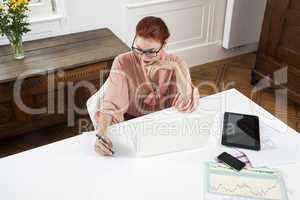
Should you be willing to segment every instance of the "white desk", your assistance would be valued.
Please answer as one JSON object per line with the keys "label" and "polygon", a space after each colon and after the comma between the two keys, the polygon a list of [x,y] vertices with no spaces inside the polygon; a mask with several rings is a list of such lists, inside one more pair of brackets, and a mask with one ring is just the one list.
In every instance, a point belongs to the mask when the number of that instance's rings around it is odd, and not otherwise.
{"label": "white desk", "polygon": [[[82,135],[61,141],[15,155],[0,159],[0,199],[18,200],[22,199],[31,200],[63,200],[102,199],[117,200],[121,199],[142,200],[166,199],[177,200],[182,199],[197,200],[202,199],[202,170],[203,162],[213,159],[222,149],[216,145],[221,132],[220,127],[214,135],[210,145],[204,148],[195,150],[169,154],[155,157],[141,158],[134,158],[124,152],[112,158],[97,156],[93,149],[94,135]],[[277,119],[236,90],[234,89],[201,99],[198,109],[217,114],[216,124],[219,128],[224,111],[237,112],[259,115],[261,121],[276,129],[291,135],[300,140],[296,132]],[[279,166],[283,173],[290,200],[300,200],[299,184],[300,178],[300,164]],[[297,151],[294,156],[299,156]]]}

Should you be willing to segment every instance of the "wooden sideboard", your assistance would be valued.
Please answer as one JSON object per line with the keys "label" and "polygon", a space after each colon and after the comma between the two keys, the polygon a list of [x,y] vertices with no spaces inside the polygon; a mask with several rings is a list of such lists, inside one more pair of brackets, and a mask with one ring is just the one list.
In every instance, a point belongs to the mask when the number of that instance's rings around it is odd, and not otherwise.
{"label": "wooden sideboard", "polygon": [[[262,78],[268,77],[272,82],[272,86],[275,88],[286,88],[288,92],[288,97],[296,103],[300,104],[300,19],[300,0],[268,0],[265,14],[260,42],[257,54],[257,59],[255,67],[252,73],[252,83],[255,84]],[[283,77],[278,76],[281,69],[286,69],[287,72],[283,71]],[[285,77],[285,72],[287,76],[287,82],[284,77]]]}
{"label": "wooden sideboard", "polygon": [[[25,55],[25,59],[19,60],[14,59],[9,45],[0,46],[0,139],[20,134],[61,123],[67,123],[67,116],[77,118],[88,113],[78,113],[73,105],[86,111],[85,106],[86,100],[98,89],[108,76],[112,61],[116,56],[129,50],[129,48],[108,29],[99,29],[95,30],[50,38],[26,42],[24,43]],[[34,109],[34,111],[41,110],[37,113],[28,112],[20,107],[20,100],[26,107]],[[85,87],[82,85],[89,85],[94,87]],[[16,92],[20,87],[20,95]],[[102,73],[104,78],[99,78]]]}

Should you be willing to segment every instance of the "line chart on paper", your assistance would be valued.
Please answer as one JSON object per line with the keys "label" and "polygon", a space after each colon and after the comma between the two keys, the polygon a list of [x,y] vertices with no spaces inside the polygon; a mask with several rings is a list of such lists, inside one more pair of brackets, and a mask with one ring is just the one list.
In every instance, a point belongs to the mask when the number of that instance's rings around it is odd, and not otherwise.
{"label": "line chart on paper", "polygon": [[264,169],[242,170],[241,172],[237,172],[227,167],[214,164],[209,164],[206,172],[206,192],[212,195],[218,195],[236,197],[239,199],[238,197],[242,198],[255,199],[281,200],[286,198],[284,186],[280,176],[277,171],[273,171],[268,169]]}

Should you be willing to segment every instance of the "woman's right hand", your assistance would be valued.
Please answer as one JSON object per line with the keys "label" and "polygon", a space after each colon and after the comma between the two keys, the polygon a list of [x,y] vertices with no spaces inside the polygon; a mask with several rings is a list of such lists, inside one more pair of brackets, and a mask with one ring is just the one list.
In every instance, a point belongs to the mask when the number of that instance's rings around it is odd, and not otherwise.
{"label": "woman's right hand", "polygon": [[112,147],[112,143],[110,139],[105,135],[100,135],[100,133],[97,134],[97,139],[95,145],[95,151],[99,154],[105,156],[112,156],[113,154]]}
{"label": "woman's right hand", "polygon": [[112,142],[108,136],[107,135],[107,130],[108,128],[111,124],[112,119],[111,116],[103,113],[100,113],[102,114],[98,117],[98,121],[97,119],[100,128],[99,129],[97,135],[97,139],[95,145],[95,150],[98,154],[106,156],[111,156],[113,155],[112,146]]}

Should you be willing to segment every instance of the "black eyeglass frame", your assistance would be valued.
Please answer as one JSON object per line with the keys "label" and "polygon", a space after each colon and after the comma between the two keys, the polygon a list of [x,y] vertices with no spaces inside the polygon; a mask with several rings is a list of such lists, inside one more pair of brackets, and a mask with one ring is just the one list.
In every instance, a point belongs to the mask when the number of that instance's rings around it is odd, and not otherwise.
{"label": "black eyeglass frame", "polygon": [[157,57],[158,53],[160,52],[164,45],[163,43],[160,48],[156,51],[148,51],[150,50],[146,51],[145,51],[139,48],[135,47],[134,46],[135,41],[137,36],[135,35],[134,39],[132,43],[131,48],[132,51],[137,50],[142,53],[141,54],[141,55],[145,54],[147,56],[146,52],[147,53],[155,53],[155,56],[153,57]]}

